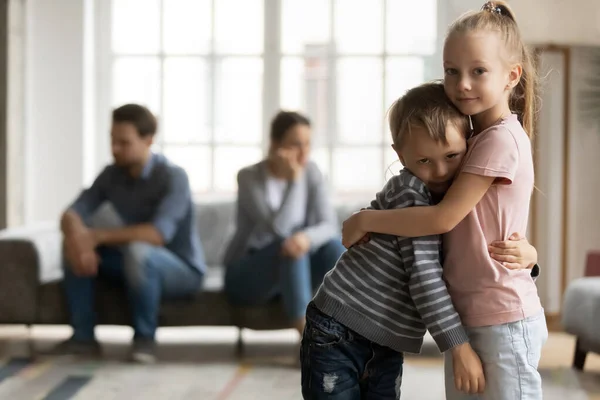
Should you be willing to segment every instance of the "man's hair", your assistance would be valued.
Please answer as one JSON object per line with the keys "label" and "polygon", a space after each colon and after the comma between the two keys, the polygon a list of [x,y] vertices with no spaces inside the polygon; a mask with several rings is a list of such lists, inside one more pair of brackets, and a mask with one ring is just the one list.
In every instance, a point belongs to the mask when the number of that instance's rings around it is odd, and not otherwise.
{"label": "man's hair", "polygon": [[115,109],[112,114],[112,119],[113,123],[123,123],[125,122],[133,124],[137,130],[140,137],[144,137],[153,136],[157,130],[157,121],[155,117],[149,109],[143,106],[136,104],[126,104]]}
{"label": "man's hair", "polygon": [[437,81],[423,84],[407,91],[404,95],[394,102],[389,111],[389,124],[393,142],[397,149],[401,148],[407,136],[411,134],[411,128],[424,128],[433,140],[447,144],[446,131],[448,123],[452,123],[457,129],[466,134],[469,128],[468,117],[464,115],[454,106],[446,95],[442,83]]}

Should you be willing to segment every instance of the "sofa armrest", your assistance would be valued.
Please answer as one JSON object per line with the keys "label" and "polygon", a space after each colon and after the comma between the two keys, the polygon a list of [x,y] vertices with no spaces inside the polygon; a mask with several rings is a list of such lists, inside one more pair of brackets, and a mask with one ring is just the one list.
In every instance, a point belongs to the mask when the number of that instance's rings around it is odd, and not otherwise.
{"label": "sofa armrest", "polygon": [[42,284],[62,279],[61,256],[61,234],[56,224],[38,224],[38,225],[7,229],[0,231],[0,323],[32,324],[37,320],[38,287]]}

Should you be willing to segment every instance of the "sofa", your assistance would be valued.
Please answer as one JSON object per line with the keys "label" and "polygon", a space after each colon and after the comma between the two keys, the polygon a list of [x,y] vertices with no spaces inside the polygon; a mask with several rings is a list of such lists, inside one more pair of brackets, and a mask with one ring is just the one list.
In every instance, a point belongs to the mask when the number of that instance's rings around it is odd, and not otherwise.
{"label": "sofa", "polygon": [[[47,324],[68,324],[69,319],[65,296],[61,286],[62,275],[61,262],[61,236],[57,222],[10,229],[0,231],[0,324],[42,325]],[[241,329],[266,330],[286,329],[292,326],[285,316],[279,298],[264,307],[236,307],[229,304],[223,292],[224,267],[220,264],[226,247],[234,229],[235,201],[217,201],[196,204],[196,220],[205,253],[208,268],[203,289],[192,298],[163,302],[159,315],[159,326],[234,326],[240,329],[238,351],[242,351]],[[124,290],[108,282],[98,281],[96,298],[99,325],[130,325],[130,316]],[[338,204],[336,209],[340,223],[364,203]]]}
{"label": "sofa", "polygon": [[571,281],[565,293],[562,316],[562,324],[565,331],[577,337],[573,361],[573,368],[583,370],[586,358],[588,352],[600,353],[600,251],[591,251],[587,255],[584,277]]}

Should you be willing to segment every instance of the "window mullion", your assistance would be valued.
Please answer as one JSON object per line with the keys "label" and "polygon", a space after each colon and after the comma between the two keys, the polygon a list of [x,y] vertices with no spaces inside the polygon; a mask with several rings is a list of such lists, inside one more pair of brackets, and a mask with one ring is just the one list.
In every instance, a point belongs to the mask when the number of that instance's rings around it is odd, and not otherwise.
{"label": "window mullion", "polygon": [[263,63],[263,83],[262,81],[263,95],[262,130],[263,135],[262,146],[263,155],[267,153],[269,141],[269,128],[271,119],[280,107],[280,85],[281,63],[282,59],[281,52],[281,38],[282,0],[264,0],[264,40]]}
{"label": "window mullion", "polygon": [[209,74],[207,93],[209,101],[207,102],[208,106],[208,123],[210,131],[209,136],[209,147],[211,171],[210,175],[209,186],[211,192],[215,192],[215,157],[216,135],[216,88],[218,76],[217,77],[217,64],[216,49],[216,30],[215,26],[216,18],[216,0],[211,0],[211,22],[210,45],[208,59],[208,76]]}

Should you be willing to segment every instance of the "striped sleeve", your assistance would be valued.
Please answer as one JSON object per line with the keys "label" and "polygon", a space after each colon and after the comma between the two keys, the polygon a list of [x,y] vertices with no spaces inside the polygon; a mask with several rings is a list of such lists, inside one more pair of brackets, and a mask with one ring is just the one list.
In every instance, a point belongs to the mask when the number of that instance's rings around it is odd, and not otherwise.
{"label": "striped sleeve", "polygon": [[[443,272],[440,262],[441,236],[437,235],[423,237],[411,238],[397,238],[405,267],[409,273],[409,293],[421,317],[442,353],[469,340],[459,316],[454,307],[442,276]],[[404,175],[404,185],[396,190],[394,196],[390,196],[392,208],[403,208],[413,206],[429,206],[431,202],[425,191],[423,183],[414,176]]]}
{"label": "striped sleeve", "polygon": [[[420,315],[442,353],[469,340],[459,316],[454,307],[442,276],[442,267],[439,260],[440,254],[439,250],[441,242],[439,236],[435,235],[402,240],[407,245],[401,249],[405,260],[409,258],[413,260],[410,267],[409,290],[411,297]],[[410,257],[405,257],[406,253],[410,253]]]}

